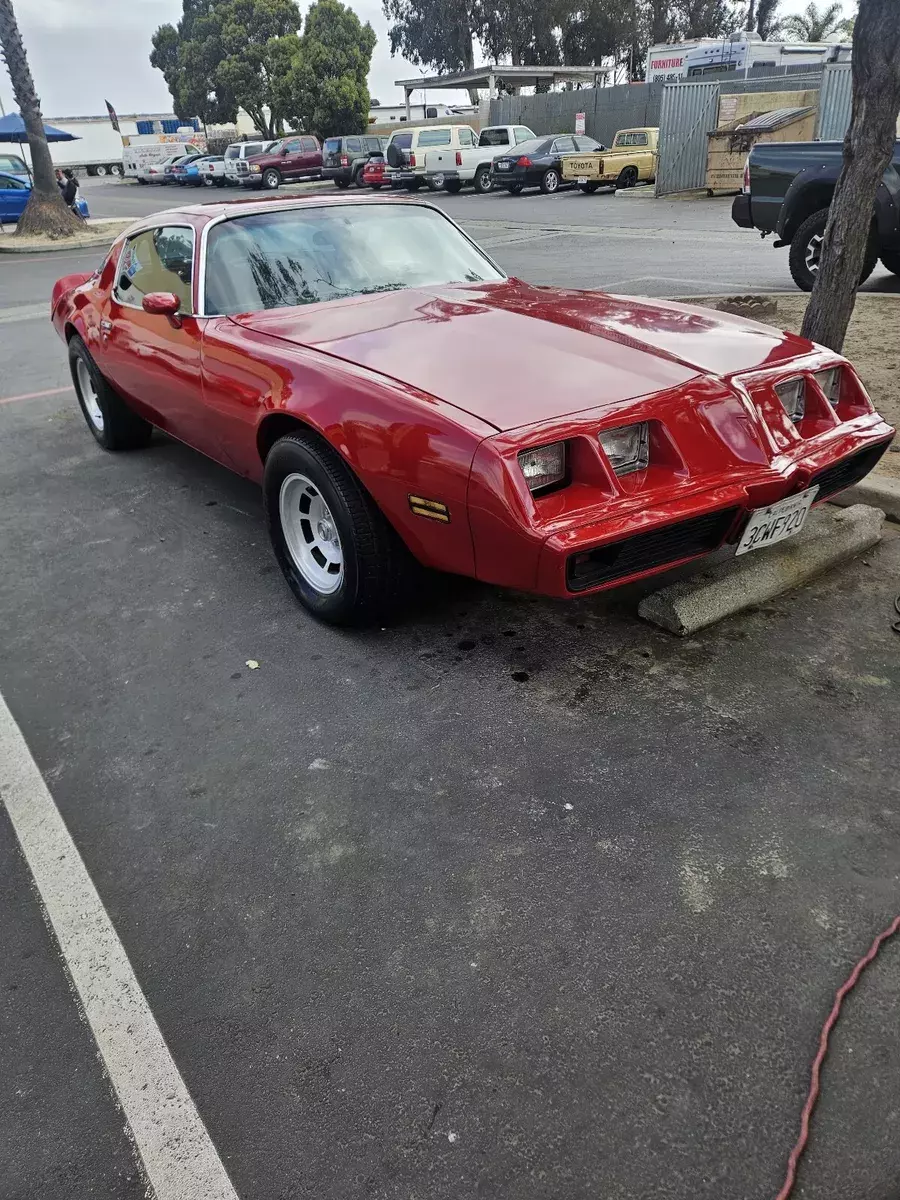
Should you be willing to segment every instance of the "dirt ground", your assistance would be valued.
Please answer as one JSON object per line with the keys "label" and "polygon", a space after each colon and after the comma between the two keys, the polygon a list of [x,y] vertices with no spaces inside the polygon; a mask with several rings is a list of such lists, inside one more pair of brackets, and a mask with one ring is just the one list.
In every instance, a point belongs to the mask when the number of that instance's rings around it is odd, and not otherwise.
{"label": "dirt ground", "polygon": [[[900,297],[860,294],[857,301],[844,346],[844,353],[856,367],[878,411],[895,427],[900,427]],[[775,315],[757,317],[763,322],[794,332],[799,332],[808,299],[807,295],[770,294],[763,297],[778,304]],[[898,438],[876,468],[900,480],[900,438]],[[713,307],[719,298],[711,298],[707,302]]]}

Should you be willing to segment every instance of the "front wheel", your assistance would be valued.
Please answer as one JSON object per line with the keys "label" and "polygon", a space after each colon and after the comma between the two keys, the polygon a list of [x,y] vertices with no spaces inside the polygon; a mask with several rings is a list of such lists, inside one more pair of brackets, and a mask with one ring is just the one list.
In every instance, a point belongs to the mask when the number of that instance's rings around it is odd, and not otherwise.
{"label": "front wheel", "polygon": [[349,186],[349,181],[343,178],[339,178],[335,177],[334,182],[336,187],[341,190],[347,189]]}
{"label": "front wheel", "polygon": [[88,427],[98,444],[108,451],[118,451],[142,448],[149,443],[153,426],[132,412],[99,372],[81,338],[75,334],[70,340],[68,349],[70,369],[80,407]]}
{"label": "front wheel", "polygon": [[417,177],[410,182],[406,184],[406,189],[411,192],[416,192],[421,188],[423,181],[421,178]]}
{"label": "front wheel", "polygon": [[478,168],[474,176],[473,185],[477,194],[486,194],[490,192],[493,186],[489,167],[483,166]]}
{"label": "front wheel", "polygon": [[276,559],[295,597],[315,617],[336,625],[368,625],[385,619],[400,607],[416,568],[411,555],[351,470],[328,444],[311,432],[300,432],[280,438],[266,459],[263,488],[266,519]]}
{"label": "front wheel", "polygon": [[544,194],[553,194],[558,191],[560,184],[560,177],[558,173],[555,169],[549,169],[544,174],[541,180],[540,189]]}
{"label": "front wheel", "polygon": [[626,189],[634,187],[638,181],[638,171],[634,166],[624,167],[620,174],[616,182],[616,189]]}
{"label": "front wheel", "polygon": [[274,190],[280,187],[282,180],[280,172],[274,168],[269,168],[263,174],[262,179],[262,183],[265,188],[270,190]]}

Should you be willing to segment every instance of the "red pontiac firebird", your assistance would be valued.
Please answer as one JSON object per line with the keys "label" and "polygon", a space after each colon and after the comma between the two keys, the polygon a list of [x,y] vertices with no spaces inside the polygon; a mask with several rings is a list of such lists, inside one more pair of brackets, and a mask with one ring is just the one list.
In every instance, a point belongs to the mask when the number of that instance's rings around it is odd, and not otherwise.
{"label": "red pontiac firebird", "polygon": [[114,452],[146,446],[154,426],[262,485],[269,533],[282,571],[299,601],[321,619],[346,624],[385,619],[420,564],[508,587],[564,598],[594,592],[666,569],[730,543],[743,554],[797,532],[810,507],[864,477],[885,450],[894,432],[877,413],[847,360],[798,337],[738,318],[678,304],[530,285],[509,277],[439,209],[415,200],[316,197],[184,207],[142,220],[118,238],[96,274],[63,277],[52,291],[52,321],[67,347],[78,400],[89,428],[101,447]]}

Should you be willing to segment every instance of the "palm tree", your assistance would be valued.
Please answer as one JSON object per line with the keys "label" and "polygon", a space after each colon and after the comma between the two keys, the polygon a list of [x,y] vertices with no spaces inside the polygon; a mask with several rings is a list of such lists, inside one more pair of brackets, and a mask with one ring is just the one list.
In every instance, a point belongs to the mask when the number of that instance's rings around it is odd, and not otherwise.
{"label": "palm tree", "polygon": [[66,207],[55,179],[54,170],[44,130],[41,110],[11,0],[0,0],[0,44],[12,85],[14,95],[24,122],[31,154],[33,185],[27,205],[17,225],[16,236],[47,235],[55,239],[83,229],[80,219]]}
{"label": "palm tree", "polygon": [[800,42],[823,42],[836,33],[840,32],[846,23],[842,16],[842,7],[840,3],[830,3],[820,8],[814,2],[810,2],[802,13],[785,17],[783,21],[783,30],[790,37]]}

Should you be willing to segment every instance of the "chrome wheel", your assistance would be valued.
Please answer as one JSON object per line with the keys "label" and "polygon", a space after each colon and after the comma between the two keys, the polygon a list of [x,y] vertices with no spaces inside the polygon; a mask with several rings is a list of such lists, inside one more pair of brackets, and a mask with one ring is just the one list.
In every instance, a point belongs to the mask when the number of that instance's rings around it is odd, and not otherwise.
{"label": "chrome wheel", "polygon": [[344,566],[342,546],[335,520],[319,488],[307,476],[293,472],[284,478],[279,495],[279,515],[286,546],[294,565],[305,581],[321,595],[330,595],[337,591],[343,582]]}
{"label": "chrome wheel", "polygon": [[814,274],[818,271],[824,237],[824,233],[813,235],[808,241],[805,252],[805,264],[810,273]]}
{"label": "chrome wheel", "polygon": [[83,358],[78,358],[76,365],[76,374],[79,392],[85,412],[90,422],[97,431],[102,433],[104,429],[104,419],[95,387],[86,363]]}

